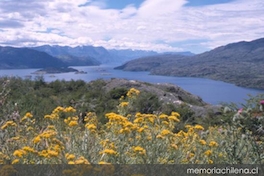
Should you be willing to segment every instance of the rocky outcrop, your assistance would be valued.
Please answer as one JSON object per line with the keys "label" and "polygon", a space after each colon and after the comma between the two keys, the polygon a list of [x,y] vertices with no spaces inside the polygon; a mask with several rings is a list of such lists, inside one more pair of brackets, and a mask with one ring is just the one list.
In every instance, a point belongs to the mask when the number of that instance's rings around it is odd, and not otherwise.
{"label": "rocky outcrop", "polygon": [[187,106],[194,112],[196,117],[204,117],[208,115],[209,113],[212,114],[217,114],[221,113],[221,108],[223,108],[219,105],[212,105],[205,102],[198,96],[192,94],[184,90],[178,86],[173,84],[163,83],[152,84],[135,80],[120,79],[113,78],[113,79],[104,81],[106,82],[105,88],[107,92],[117,87],[132,88],[132,87],[142,91],[150,92],[156,95],[163,104],[172,104],[176,106],[186,105]]}

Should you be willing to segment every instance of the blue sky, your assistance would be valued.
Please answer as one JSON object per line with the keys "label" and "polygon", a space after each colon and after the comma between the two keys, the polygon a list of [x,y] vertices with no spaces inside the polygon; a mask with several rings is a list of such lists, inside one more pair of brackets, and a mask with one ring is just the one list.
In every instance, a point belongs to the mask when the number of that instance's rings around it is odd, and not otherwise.
{"label": "blue sky", "polygon": [[[139,6],[145,1],[143,0],[95,0],[88,3],[86,4],[90,4],[94,2],[96,3],[97,2],[105,4],[105,8],[114,9],[122,9],[129,5],[132,5],[136,7],[137,8],[141,7]],[[233,1],[235,0],[188,0],[185,6],[193,7],[198,6],[212,5],[217,4],[221,4],[228,3]]]}
{"label": "blue sky", "polygon": [[0,0],[0,45],[5,45],[21,47],[28,46],[37,46],[46,44],[53,45],[73,46],[84,45],[102,46],[108,49],[129,49],[152,50],[160,52],[177,51],[190,51],[196,53],[204,52],[225,44],[241,41],[250,41],[255,39],[264,37],[264,0],[44,0],[37,1],[35,0]]}

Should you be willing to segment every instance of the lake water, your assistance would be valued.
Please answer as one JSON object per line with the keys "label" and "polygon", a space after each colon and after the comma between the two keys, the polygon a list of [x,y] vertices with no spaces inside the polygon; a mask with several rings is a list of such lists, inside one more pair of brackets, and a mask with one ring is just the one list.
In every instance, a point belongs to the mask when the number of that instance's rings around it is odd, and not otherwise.
{"label": "lake water", "polygon": [[[226,102],[228,103],[233,102],[239,104],[244,102],[248,98],[248,94],[255,95],[260,93],[264,93],[264,90],[260,90],[244,88],[236,86],[235,85],[223,82],[200,78],[180,77],[159,76],[155,75],[151,75],[147,72],[130,72],[119,70],[114,70],[112,66],[84,66],[80,67],[72,67],[86,72],[88,74],[63,73],[59,74],[47,74],[43,75],[46,82],[53,81],[57,79],[62,80],[72,80],[70,79],[76,80],[80,79],[88,82],[93,80],[100,79],[123,78],[131,80],[137,80],[152,83],[171,83],[179,86],[185,90],[191,93],[199,96],[206,102],[213,104],[218,104],[222,102]],[[25,78],[31,75],[33,80],[36,75],[30,74],[38,69],[14,69],[10,70],[0,70],[0,76],[17,76]]]}

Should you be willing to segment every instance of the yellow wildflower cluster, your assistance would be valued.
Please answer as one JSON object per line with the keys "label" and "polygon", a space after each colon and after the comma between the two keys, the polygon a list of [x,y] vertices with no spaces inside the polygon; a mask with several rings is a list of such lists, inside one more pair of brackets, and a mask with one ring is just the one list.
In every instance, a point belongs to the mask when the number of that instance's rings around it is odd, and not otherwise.
{"label": "yellow wildflower cluster", "polygon": [[66,153],[65,156],[68,161],[73,161],[75,159],[75,155],[74,154]]}
{"label": "yellow wildflower cluster", "polygon": [[118,105],[122,107],[127,107],[129,104],[129,102],[122,102]]}
{"label": "yellow wildflower cluster", "polygon": [[13,121],[8,121],[3,125],[1,127],[2,131],[3,130],[10,126],[12,127],[13,126],[14,127],[18,125]]}
{"label": "yellow wildflower cluster", "polygon": [[135,146],[137,147],[133,147],[133,151],[138,154],[143,155],[144,155],[146,154],[146,150],[143,148],[139,146]]}
{"label": "yellow wildflower cluster", "polygon": [[85,126],[90,132],[95,133],[96,133],[98,121],[97,122],[97,117],[95,113],[90,112],[88,113],[87,113],[84,119],[85,125]]}
{"label": "yellow wildflower cluster", "polygon": [[[109,148],[105,147],[110,143],[109,139],[115,139],[116,148],[111,150],[116,151],[125,150],[128,155],[134,158],[146,156],[148,152],[146,149],[148,145],[155,145],[153,144],[163,142],[161,141],[156,141],[156,139],[160,139],[164,140],[168,138],[172,143],[177,141],[173,139],[174,135],[172,131],[179,120],[179,116],[180,116],[177,112],[173,112],[169,115],[162,114],[158,116],[154,114],[143,114],[138,112],[134,116],[129,114],[126,117],[120,114],[112,113],[105,114],[108,119],[108,123],[106,125],[107,129],[105,139],[101,141],[101,144],[105,150],[101,151],[100,154],[107,153]],[[176,144],[170,143],[165,145],[164,146],[164,152],[168,149],[175,150],[179,148]],[[142,164],[143,160],[139,158],[134,160]],[[135,146],[136,143],[142,143],[142,146],[137,145]],[[125,145],[121,145],[116,141],[120,141],[120,142]],[[162,153],[158,153],[157,155],[162,155]],[[132,161],[128,161],[128,163],[133,163]],[[122,135],[126,135],[125,139]],[[129,146],[133,146],[132,148]]]}
{"label": "yellow wildflower cluster", "polygon": [[76,108],[75,110],[74,108],[70,106],[65,108],[60,106],[58,106],[58,107],[54,109],[50,115],[45,115],[44,117],[45,119],[58,120],[62,112],[63,113],[72,113],[76,112]]}
{"label": "yellow wildflower cluster", "polygon": [[60,106],[56,107],[52,112],[52,114],[56,114],[62,112],[64,112],[64,108]]}
{"label": "yellow wildflower cluster", "polygon": [[[59,106],[53,110],[51,114],[47,115],[39,120],[41,125],[34,124],[34,119],[31,113],[26,113],[24,117],[16,123],[13,121],[7,121],[1,127],[0,132],[4,134],[3,144],[0,149],[0,164],[12,163],[13,164],[88,164],[92,163],[97,164],[142,164],[180,164],[184,163],[193,164],[224,164],[231,161],[235,163],[234,158],[227,157],[232,145],[232,141],[237,141],[240,139],[234,138],[242,135],[242,131],[235,128],[218,126],[206,128],[198,124],[194,125],[186,125],[182,130],[176,131],[180,121],[180,115],[177,111],[169,114],[160,113],[152,114],[145,114],[138,112],[129,112],[129,108],[124,108],[124,114],[111,112],[104,115],[108,120],[106,124],[100,124],[94,112],[88,112],[84,118],[82,123],[76,114],[76,110],[70,106],[65,108]],[[129,98],[135,99],[139,94],[139,91],[135,89],[130,89],[125,102],[121,102],[119,107],[133,106]],[[248,141],[241,138],[241,144],[239,147],[245,146],[249,148],[242,148],[240,152],[253,151],[253,148]],[[261,149],[264,147],[262,141],[254,144]],[[65,175],[77,175],[73,171],[65,171]],[[248,157],[242,162],[257,161]],[[245,155],[237,154],[237,158]],[[263,158],[258,161],[264,163]],[[94,171],[100,172],[97,167]]]}
{"label": "yellow wildflower cluster", "polygon": [[49,115],[45,115],[44,118],[47,119],[56,120],[54,119],[59,119],[59,115],[56,113],[57,114],[53,113]]}
{"label": "yellow wildflower cluster", "polygon": [[78,120],[80,119],[76,116],[72,117],[68,117],[67,119],[64,119],[64,122],[70,127],[77,126],[78,124]]}
{"label": "yellow wildflower cluster", "polygon": [[26,155],[27,153],[27,152],[21,149],[17,150],[15,150],[13,154],[15,156],[20,158],[24,156],[22,155]]}
{"label": "yellow wildflower cluster", "polygon": [[27,112],[23,118],[22,118],[20,122],[23,122],[24,120],[32,118],[34,116],[29,112]]}
{"label": "yellow wildflower cluster", "polygon": [[134,88],[131,88],[127,93],[127,97],[131,97],[130,98],[132,97],[137,96],[140,94],[140,91]]}
{"label": "yellow wildflower cluster", "polygon": [[112,155],[116,155],[117,153],[115,150],[111,149],[106,149],[101,152],[99,153],[102,154],[107,154]]}
{"label": "yellow wildflower cluster", "polygon": [[90,162],[82,156],[80,157],[74,161],[74,164],[90,164]]}

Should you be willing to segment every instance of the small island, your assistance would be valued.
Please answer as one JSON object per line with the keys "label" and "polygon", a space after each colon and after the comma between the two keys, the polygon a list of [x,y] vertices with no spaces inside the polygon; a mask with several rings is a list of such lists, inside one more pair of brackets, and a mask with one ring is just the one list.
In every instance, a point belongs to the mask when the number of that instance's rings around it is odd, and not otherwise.
{"label": "small island", "polygon": [[78,74],[85,74],[88,72],[80,71],[78,70],[73,68],[67,67],[50,67],[46,68],[40,69],[32,73],[33,74],[54,74],[63,73],[74,72]]}

